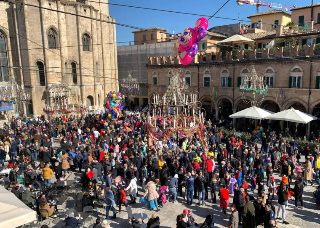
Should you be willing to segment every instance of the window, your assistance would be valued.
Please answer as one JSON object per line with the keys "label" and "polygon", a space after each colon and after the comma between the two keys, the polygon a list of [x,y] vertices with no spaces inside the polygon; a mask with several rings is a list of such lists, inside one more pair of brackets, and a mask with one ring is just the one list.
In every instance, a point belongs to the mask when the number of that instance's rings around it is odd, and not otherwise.
{"label": "window", "polygon": [[316,89],[320,89],[320,76],[319,75],[320,75],[318,71],[318,75],[316,78],[316,83],[315,87]]}
{"label": "window", "polygon": [[202,43],[202,50],[206,50],[206,43]]}
{"label": "window", "polygon": [[227,70],[222,70],[221,75],[221,87],[231,87],[231,80],[232,80],[229,76],[229,71]]}
{"label": "window", "polygon": [[252,28],[258,28],[258,23],[252,23]]}
{"label": "window", "polygon": [[[246,76],[250,76],[250,72],[249,69],[246,68],[241,71],[240,75],[237,80],[237,86],[240,87],[242,85],[244,85],[244,79]],[[250,87],[251,85],[251,83],[250,80],[246,86]]]}
{"label": "window", "polygon": [[153,85],[158,85],[158,73],[154,72],[152,76],[152,81]]}
{"label": "window", "polygon": [[186,85],[191,86],[191,72],[190,71],[186,71],[185,74],[185,81]]}
{"label": "window", "polygon": [[82,37],[83,52],[84,51],[90,51],[90,36],[88,34],[84,34]]}
{"label": "window", "polygon": [[45,86],[46,82],[45,77],[44,65],[43,62],[39,61],[38,61],[37,61],[36,65],[37,63],[38,73],[40,86]]}
{"label": "window", "polygon": [[316,43],[316,39],[307,39],[307,43],[306,44],[311,46],[312,45]]}
{"label": "window", "polygon": [[301,68],[299,66],[295,66],[291,71],[290,73],[289,82],[289,88],[302,88],[302,76],[303,72]]}
{"label": "window", "polygon": [[58,38],[57,34],[55,30],[51,28],[50,30],[49,28],[48,35],[48,45],[49,49],[57,49],[57,38]]}
{"label": "window", "polygon": [[301,81],[302,77],[300,76],[294,76],[289,78],[291,78],[291,88],[301,88]]}
{"label": "window", "polygon": [[304,16],[299,16],[299,21],[298,25],[300,26],[304,26]]}
{"label": "window", "polygon": [[151,40],[154,40],[154,34],[151,34]]}
{"label": "window", "polygon": [[318,13],[317,20],[317,24],[320,24],[320,13]]}
{"label": "window", "polygon": [[72,80],[74,84],[77,84],[77,66],[75,62],[73,62],[71,63],[72,75]]}
{"label": "window", "polygon": [[7,48],[6,37],[0,30],[0,81],[9,81],[9,74],[8,65]]}
{"label": "window", "polygon": [[206,87],[210,87],[211,85],[211,75],[209,71],[210,70],[206,70],[204,71],[203,82],[203,86]]}
{"label": "window", "polygon": [[173,77],[171,69],[168,73],[168,85],[171,85],[172,75]]}
{"label": "window", "polygon": [[221,87],[228,87],[228,79],[230,78],[226,77],[221,77]]}
{"label": "window", "polygon": [[275,74],[274,69],[270,67],[269,69],[268,67],[264,74],[264,82],[268,87],[273,88],[274,82],[274,78]]}
{"label": "window", "polygon": [[276,29],[277,28],[279,24],[279,20],[275,20],[274,23],[274,29]]}
{"label": "window", "polygon": [[143,37],[143,41],[146,41],[146,34],[144,34]]}

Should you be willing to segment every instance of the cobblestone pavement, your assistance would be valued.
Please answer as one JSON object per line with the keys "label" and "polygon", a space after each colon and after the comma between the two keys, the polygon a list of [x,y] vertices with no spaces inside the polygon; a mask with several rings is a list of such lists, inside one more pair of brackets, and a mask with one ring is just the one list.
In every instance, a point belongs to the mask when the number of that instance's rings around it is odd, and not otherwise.
{"label": "cobblestone pavement", "polygon": [[[194,204],[190,206],[186,206],[186,201],[183,197],[178,197],[178,203],[167,202],[159,212],[155,212],[160,218],[162,228],[176,227],[176,218],[178,214],[182,213],[183,209],[187,208],[192,210],[195,220],[199,224],[204,222],[204,218],[211,213],[215,215],[215,227],[227,227],[228,223],[228,215],[226,218],[219,207],[219,201],[218,199],[216,205],[206,201],[206,206],[197,206],[198,199],[194,200]],[[320,211],[316,209],[315,200],[312,195],[316,189],[316,185],[304,187],[304,209],[294,209],[294,201],[290,200],[289,203],[286,214],[286,220],[291,224],[287,225],[283,225],[281,220],[278,220],[278,227],[287,227],[291,228],[304,227],[314,227],[312,228],[320,227]],[[47,224],[49,227],[60,228],[65,225],[64,219],[70,211],[75,211],[76,216],[78,213],[74,208],[75,204],[75,200],[74,198],[75,194],[71,189],[69,197],[63,205],[58,207],[63,210],[59,214],[58,218],[51,218],[44,221],[40,224]],[[105,209],[95,208],[93,213],[87,213],[90,215],[82,221],[82,227],[91,227],[97,217],[104,219],[105,217]],[[111,227],[130,227],[128,220],[127,212],[123,211],[121,214],[117,214],[117,218],[109,220]],[[149,219],[153,212],[147,209],[145,203],[138,203],[131,205],[133,214],[142,213],[146,213]],[[75,178],[74,174],[71,174],[69,179]],[[274,176],[279,180],[278,174]],[[232,194],[229,202],[232,202]],[[111,211],[109,215],[113,215]],[[148,218],[144,221],[147,222]],[[275,199],[273,202],[277,202]],[[230,214],[230,210],[228,214]]]}

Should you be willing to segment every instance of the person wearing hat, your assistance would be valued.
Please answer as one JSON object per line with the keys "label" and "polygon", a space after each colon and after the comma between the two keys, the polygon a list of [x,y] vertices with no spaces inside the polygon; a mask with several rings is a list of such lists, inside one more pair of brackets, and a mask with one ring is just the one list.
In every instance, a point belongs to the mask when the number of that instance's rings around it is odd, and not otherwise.
{"label": "person wearing hat", "polygon": [[147,228],[159,228],[160,226],[160,220],[158,216],[154,213],[153,213],[147,224]]}
{"label": "person wearing hat", "polygon": [[191,210],[190,210],[186,208],[186,209],[183,210],[183,212],[186,216],[188,227],[198,226],[197,225],[197,223],[196,225],[195,220],[191,213]]}
{"label": "person wearing hat", "polygon": [[175,174],[174,177],[171,178],[169,185],[170,194],[172,195],[173,193],[174,197],[173,202],[174,204],[177,200],[177,195],[178,179],[178,174]]}

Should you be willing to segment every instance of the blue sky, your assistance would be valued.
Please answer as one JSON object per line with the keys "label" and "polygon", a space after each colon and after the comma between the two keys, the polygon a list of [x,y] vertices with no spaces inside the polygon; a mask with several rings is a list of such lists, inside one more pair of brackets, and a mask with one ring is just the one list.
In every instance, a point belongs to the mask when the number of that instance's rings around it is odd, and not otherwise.
{"label": "blue sky", "polygon": [[[124,7],[110,5],[109,8],[111,16],[116,19],[116,22],[141,28],[158,27],[168,29],[168,32],[180,33],[186,27],[192,27],[199,16],[186,15],[170,13]],[[197,1],[193,0],[109,0],[110,3],[114,3],[121,4],[138,6],[177,11],[200,14],[207,15],[213,15],[227,0],[201,0]],[[238,20],[229,20],[212,18],[209,22],[209,27],[228,24],[237,23],[239,18],[243,20],[248,20],[247,16],[256,13],[256,7],[249,5],[238,6],[235,0],[231,0],[216,16],[236,19]],[[117,25],[116,28],[118,45],[129,45],[121,42],[126,42],[133,41],[133,29],[120,26]],[[311,0],[266,0],[269,2],[293,6],[295,3],[298,7],[311,4]],[[259,12],[261,12],[271,9],[266,7],[261,7]],[[314,0],[314,4],[320,3],[320,0]]]}

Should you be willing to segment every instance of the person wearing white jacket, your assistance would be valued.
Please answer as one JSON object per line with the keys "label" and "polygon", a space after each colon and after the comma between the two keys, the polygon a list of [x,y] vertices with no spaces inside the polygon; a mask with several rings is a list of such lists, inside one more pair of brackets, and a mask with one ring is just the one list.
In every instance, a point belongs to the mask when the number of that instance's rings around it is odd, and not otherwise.
{"label": "person wearing white jacket", "polygon": [[131,179],[129,184],[125,190],[125,191],[129,193],[130,197],[132,202],[130,203],[136,203],[137,191],[138,193],[137,181],[134,175],[132,173],[131,178]]}

